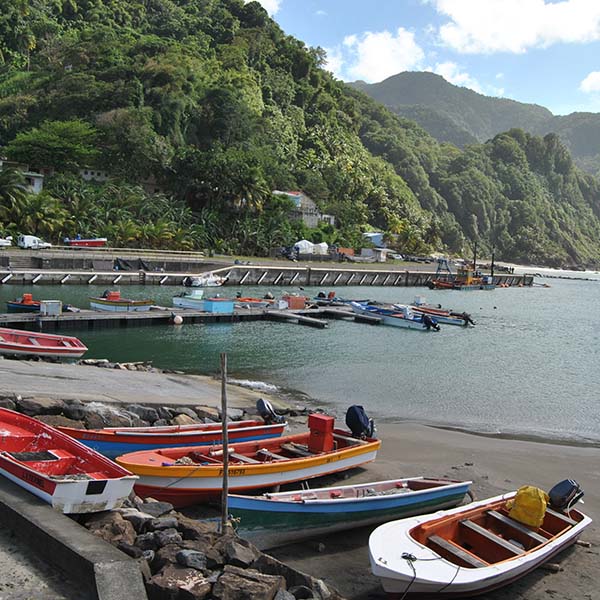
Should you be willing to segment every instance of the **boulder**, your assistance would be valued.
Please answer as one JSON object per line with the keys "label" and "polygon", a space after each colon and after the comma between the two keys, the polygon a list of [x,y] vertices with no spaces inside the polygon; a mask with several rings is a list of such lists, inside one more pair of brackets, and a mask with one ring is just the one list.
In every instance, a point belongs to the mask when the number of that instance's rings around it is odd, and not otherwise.
{"label": "boulder", "polygon": [[214,586],[212,592],[213,597],[218,600],[273,600],[279,590],[286,590],[286,584],[282,577],[263,574],[253,569],[243,569],[230,565],[226,565],[223,573]]}
{"label": "boulder", "polygon": [[158,418],[166,421],[170,421],[173,417],[175,413],[169,408],[167,407],[157,407],[156,409],[158,416]]}
{"label": "boulder", "polygon": [[197,418],[193,418],[185,414],[180,414],[175,417],[174,417],[172,421],[174,425],[188,425],[197,424],[198,422]]}
{"label": "boulder", "polygon": [[218,409],[214,407],[204,406],[195,406],[194,409],[199,418],[204,420],[208,419],[211,421],[217,422],[220,421],[220,413]]}
{"label": "boulder", "polygon": [[187,549],[181,549],[176,555],[176,562],[182,566],[196,569],[202,571],[207,568],[207,563],[206,554],[197,550]]}
{"label": "boulder", "polygon": [[199,571],[170,564],[165,566],[162,570],[151,578],[147,584],[147,588],[149,600],[202,600],[210,595],[211,585]]}
{"label": "boulder", "polygon": [[[233,421],[238,421],[244,418],[245,411],[243,409],[233,408],[231,407],[227,409],[227,414],[228,420]],[[221,411],[219,411],[219,420],[221,420]]]}
{"label": "boulder", "polygon": [[190,408],[181,406],[181,407],[170,408],[174,415],[179,415],[183,414],[189,416],[189,417],[194,419],[194,422],[197,422],[196,416],[197,416],[195,412]]}
{"label": "boulder", "polygon": [[130,544],[124,541],[120,541],[117,545],[117,548],[126,554],[133,558],[141,558],[143,555],[143,551],[139,547]]}
{"label": "boulder", "polygon": [[296,600],[296,597],[290,592],[286,590],[279,590],[276,595],[274,599],[275,600]]}
{"label": "boulder", "polygon": [[117,509],[125,520],[130,521],[138,534],[146,532],[148,528],[148,524],[155,518],[151,515],[140,511],[134,508],[120,508],[122,509]]}
{"label": "boulder", "polygon": [[170,426],[171,424],[170,420],[159,418],[152,424],[155,427],[163,427]]}
{"label": "boulder", "polygon": [[61,399],[42,397],[35,397],[33,398],[22,398],[17,403],[17,409],[21,412],[29,416],[34,416],[43,414],[48,415],[57,415],[62,413],[65,406],[65,404]]}
{"label": "boulder", "polygon": [[243,568],[249,567],[258,557],[260,553],[255,547],[248,547],[236,541],[232,540],[225,545],[225,559],[227,564]]}
{"label": "boulder", "polygon": [[84,422],[87,429],[100,429],[105,426],[105,422],[102,417],[98,414],[91,411],[85,410]]}
{"label": "boulder", "polygon": [[181,533],[184,540],[214,540],[217,534],[219,525],[217,521],[201,521],[187,517],[177,512],[178,528]]}
{"label": "boulder", "polygon": [[156,551],[153,559],[151,565],[153,572],[160,572],[167,564],[177,564],[177,554],[183,549],[180,543],[175,543],[171,544],[167,544]]}
{"label": "boulder", "polygon": [[135,545],[144,551],[149,550],[156,551],[159,547],[158,541],[155,536],[155,532],[149,532],[138,535],[135,539]]}
{"label": "boulder", "polygon": [[168,529],[161,530],[154,532],[155,538],[159,547],[162,547],[168,544],[178,543],[184,541],[178,531],[174,528],[166,528]]}
{"label": "boulder", "polygon": [[251,567],[263,573],[281,576],[286,580],[288,589],[294,586],[299,586],[303,585],[312,588],[314,579],[312,577],[294,569],[269,555],[260,553],[257,559],[253,563]]}
{"label": "boulder", "polygon": [[3,408],[15,411],[16,409],[16,403],[14,399],[9,397],[1,397],[0,400],[0,408]]}
{"label": "boulder", "polygon": [[160,418],[156,409],[136,404],[131,404],[125,407],[128,412],[136,414],[139,418],[152,424]]}
{"label": "boulder", "polygon": [[82,421],[74,420],[61,415],[39,415],[35,418],[44,423],[53,427],[63,426],[78,429],[85,429],[85,425]]}
{"label": "boulder", "polygon": [[150,531],[154,531],[170,529],[177,529],[178,525],[178,519],[174,516],[167,516],[165,517],[155,518],[148,522],[147,526]]}
{"label": "boulder", "polygon": [[167,502],[163,502],[151,499],[152,498],[147,498],[141,508],[142,511],[155,517],[159,517],[173,510],[173,505]]}
{"label": "boulder", "polygon": [[136,540],[136,534],[132,524],[124,519],[118,512],[111,511],[95,515],[87,521],[86,526],[93,534],[116,546],[120,542],[124,542],[130,545],[134,544]]}
{"label": "boulder", "polygon": [[297,600],[312,600],[314,597],[313,590],[309,587],[304,585],[294,586],[294,587],[290,588],[289,593]]}
{"label": "boulder", "polygon": [[65,406],[63,410],[63,414],[70,419],[77,421],[83,421],[86,415],[86,408],[84,404],[80,401],[76,399],[72,399],[70,400],[65,400]]}

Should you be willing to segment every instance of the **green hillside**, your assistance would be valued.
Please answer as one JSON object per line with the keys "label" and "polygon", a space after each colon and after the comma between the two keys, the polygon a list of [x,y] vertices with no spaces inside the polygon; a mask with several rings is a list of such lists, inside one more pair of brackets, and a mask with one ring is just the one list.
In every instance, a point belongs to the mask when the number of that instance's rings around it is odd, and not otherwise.
{"label": "green hillside", "polygon": [[[283,33],[257,2],[232,0],[55,0],[50,2],[0,0],[0,154],[47,173],[44,192],[36,196],[24,192],[17,172],[0,171],[0,232],[34,232],[55,240],[78,233],[110,237],[111,243],[172,248],[205,248],[222,252],[264,255],[273,247],[292,243],[300,237],[360,248],[363,231],[378,227],[400,251],[413,253],[440,250],[469,253],[473,240],[502,259],[558,265],[595,264],[600,248],[600,188],[597,180],[579,171],[557,136],[536,137],[516,128],[483,144],[467,145],[464,151],[435,140],[411,120],[398,117],[360,91],[344,85],[322,69],[324,54]],[[310,230],[289,218],[290,202],[270,193],[274,190],[304,190],[323,212],[334,215],[337,223]],[[78,172],[81,168],[109,173],[109,182],[83,183]],[[482,129],[485,121],[474,109],[463,113],[463,123]],[[547,110],[530,106],[527,122],[543,117]],[[505,100],[496,109],[497,122],[508,122]],[[436,120],[441,128],[452,129],[448,114]],[[162,193],[148,193],[149,185]]]}

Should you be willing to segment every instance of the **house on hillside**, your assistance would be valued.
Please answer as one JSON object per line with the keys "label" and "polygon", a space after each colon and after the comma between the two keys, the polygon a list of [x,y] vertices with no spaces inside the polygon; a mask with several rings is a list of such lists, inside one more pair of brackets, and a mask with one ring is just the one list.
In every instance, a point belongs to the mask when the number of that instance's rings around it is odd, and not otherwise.
{"label": "house on hillside", "polygon": [[26,184],[29,192],[36,194],[40,193],[43,190],[44,174],[28,170],[30,166],[0,158],[0,171],[4,168],[13,168],[19,171],[24,175]]}
{"label": "house on hillside", "polygon": [[300,220],[308,227],[313,228],[317,227],[320,222],[327,222],[328,224],[335,225],[335,217],[331,215],[321,213],[313,200],[302,191],[286,191],[274,190],[272,194],[287,196],[294,204],[294,209],[290,212],[290,217],[296,220]]}

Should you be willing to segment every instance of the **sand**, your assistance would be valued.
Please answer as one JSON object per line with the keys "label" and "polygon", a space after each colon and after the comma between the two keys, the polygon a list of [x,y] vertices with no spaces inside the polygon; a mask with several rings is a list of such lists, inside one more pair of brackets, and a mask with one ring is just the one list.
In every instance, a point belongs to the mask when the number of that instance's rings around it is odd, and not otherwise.
{"label": "sand", "polygon": [[[491,438],[413,424],[383,424],[378,427],[378,435],[383,441],[381,452],[375,462],[352,473],[345,483],[370,481],[395,477],[424,475],[473,481],[472,491],[477,499],[484,499],[529,484],[548,490],[556,483],[566,478],[576,479],[585,490],[584,504],[577,506],[595,521],[584,533],[581,539],[593,543],[591,548],[576,546],[564,552],[551,562],[559,563],[564,570],[555,574],[539,569],[510,586],[481,597],[491,600],[600,600],[600,527],[600,449]],[[372,600],[385,597],[378,581],[370,572],[367,545],[370,527],[322,539],[311,540],[269,552],[292,566],[322,579],[335,587],[350,600]]]}

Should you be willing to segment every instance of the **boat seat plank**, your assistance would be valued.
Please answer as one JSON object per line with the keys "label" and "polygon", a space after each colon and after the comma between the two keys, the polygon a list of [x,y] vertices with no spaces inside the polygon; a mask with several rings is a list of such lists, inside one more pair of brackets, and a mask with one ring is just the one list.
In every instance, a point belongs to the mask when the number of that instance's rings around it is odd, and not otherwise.
{"label": "boat seat plank", "polygon": [[233,452],[229,454],[230,458],[237,460],[240,462],[251,464],[257,464],[261,462],[253,458],[240,454]]}
{"label": "boat seat plank", "polygon": [[288,443],[281,444],[282,449],[296,455],[305,457],[312,456],[314,454],[302,447],[292,442]]}
{"label": "boat seat plank", "polygon": [[551,515],[554,517],[563,521],[567,524],[571,526],[576,526],[577,522],[566,515],[562,513],[556,511],[548,507],[546,509],[546,513]]}
{"label": "boat seat plank", "polygon": [[478,568],[488,566],[488,563],[474,556],[465,550],[448,540],[436,535],[429,536],[429,541],[461,561],[475,568]]}
{"label": "boat seat plank", "polygon": [[256,453],[261,455],[275,460],[283,460],[287,461],[290,459],[286,457],[272,452],[266,449],[261,449]]}
{"label": "boat seat plank", "polygon": [[519,522],[496,511],[490,509],[487,514],[498,521],[521,533],[525,534],[533,540],[539,543],[546,543],[548,539]]}
{"label": "boat seat plank", "polygon": [[365,440],[363,440],[359,438],[349,437],[351,436],[345,436],[341,434],[335,433],[333,433],[334,440],[335,439],[340,440],[345,442],[350,445],[363,445],[369,443]]}
{"label": "boat seat plank", "polygon": [[465,527],[478,534],[508,551],[515,556],[525,553],[524,549],[519,547],[505,539],[497,535],[474,522],[468,519],[460,521],[461,526]]}
{"label": "boat seat plank", "polygon": [[39,346],[41,346],[40,345],[39,341],[36,338],[32,337],[28,337],[29,341],[32,345]]}

